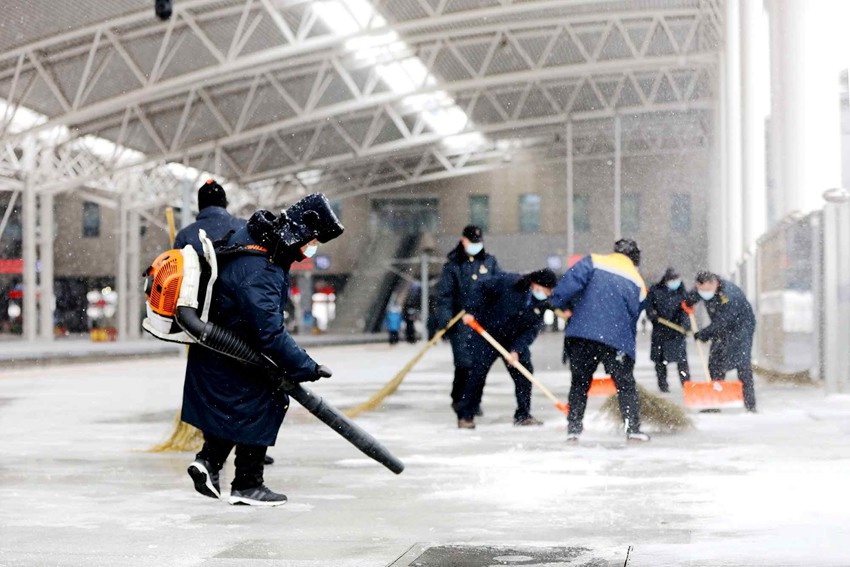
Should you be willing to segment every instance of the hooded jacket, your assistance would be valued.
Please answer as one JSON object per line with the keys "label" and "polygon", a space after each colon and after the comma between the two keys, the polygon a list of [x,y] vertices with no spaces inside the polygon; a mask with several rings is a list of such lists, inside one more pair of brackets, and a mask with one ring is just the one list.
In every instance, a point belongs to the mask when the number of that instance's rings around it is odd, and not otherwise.
{"label": "hooded jacket", "polygon": [[174,243],[174,248],[181,249],[188,244],[192,245],[200,257],[204,256],[199,237],[199,230],[203,229],[211,241],[215,242],[223,238],[231,231],[237,231],[246,226],[246,220],[230,215],[225,208],[217,206],[208,206],[201,210],[197,216],[196,221],[186,226],[177,233]]}

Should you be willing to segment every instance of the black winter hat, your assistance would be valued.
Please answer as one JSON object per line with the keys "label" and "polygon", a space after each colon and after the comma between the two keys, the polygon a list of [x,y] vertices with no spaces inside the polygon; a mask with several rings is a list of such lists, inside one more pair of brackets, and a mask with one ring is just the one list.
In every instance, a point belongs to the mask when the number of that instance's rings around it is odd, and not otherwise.
{"label": "black winter hat", "polygon": [[614,246],[614,252],[623,254],[631,260],[635,266],[639,266],[640,263],[641,253],[635,241],[631,239],[619,239]]}
{"label": "black winter hat", "polygon": [[556,275],[552,270],[546,268],[531,272],[527,275],[530,282],[540,285],[547,288],[553,288],[557,285],[558,279]]}
{"label": "black winter hat", "polygon": [[199,211],[211,206],[226,207],[228,203],[224,188],[213,179],[209,179],[198,189],[198,205]]}
{"label": "black winter hat", "polygon": [[672,280],[679,279],[680,276],[677,270],[672,267],[668,267],[661,279],[661,283],[665,283]]}
{"label": "black winter hat", "polygon": [[483,239],[483,232],[481,228],[475,225],[467,225],[462,232],[462,236],[466,238],[473,243],[480,243]]}

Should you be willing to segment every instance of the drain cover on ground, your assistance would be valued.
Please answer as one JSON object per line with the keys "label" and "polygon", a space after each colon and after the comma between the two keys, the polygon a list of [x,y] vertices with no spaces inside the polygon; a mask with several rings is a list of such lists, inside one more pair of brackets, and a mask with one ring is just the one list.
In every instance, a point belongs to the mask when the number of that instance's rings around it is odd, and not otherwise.
{"label": "drain cover on ground", "polygon": [[521,566],[531,567],[535,565],[563,565],[591,567],[608,566],[607,562],[595,560],[588,556],[590,549],[579,547],[516,547],[439,545],[429,547],[415,546],[390,567],[476,567]]}

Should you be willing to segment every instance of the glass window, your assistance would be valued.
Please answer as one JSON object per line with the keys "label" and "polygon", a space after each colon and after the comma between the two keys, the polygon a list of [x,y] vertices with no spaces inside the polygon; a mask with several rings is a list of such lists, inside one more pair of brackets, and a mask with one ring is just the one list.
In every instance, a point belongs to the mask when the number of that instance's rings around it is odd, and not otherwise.
{"label": "glass window", "polygon": [[528,233],[533,232],[539,232],[540,228],[540,215],[541,197],[536,194],[520,194],[519,211],[519,226],[520,232]]}
{"label": "glass window", "polygon": [[635,193],[626,193],[622,195],[621,206],[621,233],[626,237],[636,235],[640,230],[640,195]]}
{"label": "glass window", "polygon": [[591,228],[590,220],[589,197],[586,195],[574,195],[573,200],[573,220],[574,230],[577,232],[589,232]]}
{"label": "glass window", "polygon": [[469,198],[469,202],[470,224],[477,225],[485,232],[489,231],[489,196],[485,195],[471,195]]}
{"label": "glass window", "polygon": [[689,194],[673,194],[672,199],[670,225],[673,232],[680,233],[689,233],[691,229],[691,199]]}
{"label": "glass window", "polygon": [[83,237],[99,237],[101,220],[100,207],[97,203],[89,202],[83,202]]}

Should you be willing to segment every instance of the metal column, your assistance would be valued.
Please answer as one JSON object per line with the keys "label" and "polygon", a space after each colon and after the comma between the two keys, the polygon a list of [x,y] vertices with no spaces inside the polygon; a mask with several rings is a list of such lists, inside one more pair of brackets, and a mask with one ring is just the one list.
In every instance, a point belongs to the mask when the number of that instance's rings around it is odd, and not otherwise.
{"label": "metal column", "polygon": [[55,307],[54,284],[54,199],[52,194],[42,192],[39,196],[40,204],[40,232],[39,239],[40,243],[39,250],[40,282],[39,288],[40,294],[38,301],[40,325],[39,330],[39,337],[43,340],[54,340],[54,317]]}
{"label": "metal column", "polygon": [[741,77],[740,73],[741,57],[739,29],[740,0],[725,0],[724,34],[725,74],[725,89],[721,96],[724,98],[726,147],[726,176],[724,180],[726,199],[725,221],[723,225],[727,233],[726,265],[723,270],[731,270],[741,258],[744,251],[742,240],[743,221],[742,216],[742,206],[743,202],[741,168]]}
{"label": "metal column", "polygon": [[429,306],[429,274],[430,256],[427,249],[422,252],[420,259],[420,280],[421,278],[420,316],[424,329],[423,334],[427,339],[428,328]]}
{"label": "metal column", "polygon": [[23,335],[27,341],[35,341],[37,337],[37,331],[38,319],[36,301],[37,277],[36,273],[37,253],[36,249],[37,227],[37,205],[35,187],[32,181],[32,173],[35,167],[36,159],[36,144],[31,140],[27,140],[24,145],[23,154],[23,170],[27,172],[22,195],[22,213],[23,279],[23,288],[24,288],[22,305],[23,325]]}
{"label": "metal column", "polygon": [[566,125],[565,142],[566,140],[566,236],[567,258],[571,257],[575,252],[575,227],[574,218],[575,214],[574,197],[574,167],[573,124],[571,120]]}
{"label": "metal column", "polygon": [[130,210],[128,222],[129,233],[128,238],[128,251],[127,300],[128,320],[127,337],[131,339],[138,339],[141,335],[140,323],[143,303],[141,291],[142,287],[140,275],[142,270],[141,264],[140,215],[136,210]]}
{"label": "metal column", "polygon": [[615,115],[614,120],[614,187],[613,208],[615,241],[620,239],[622,235],[621,220],[621,188],[622,166],[622,128],[620,115]]}
{"label": "metal column", "polygon": [[117,310],[117,341],[123,341],[127,340],[128,318],[128,279],[127,275],[128,261],[128,197],[126,193],[122,193],[119,199],[118,214],[118,249],[116,273]]}
{"label": "metal column", "polygon": [[754,247],[758,238],[766,231],[767,215],[765,122],[769,109],[769,98],[767,70],[768,61],[761,61],[760,54],[767,53],[766,20],[763,3],[744,0],[740,4],[740,43],[741,63],[740,67],[741,87],[741,188],[743,197],[742,206],[742,245],[746,251]]}

